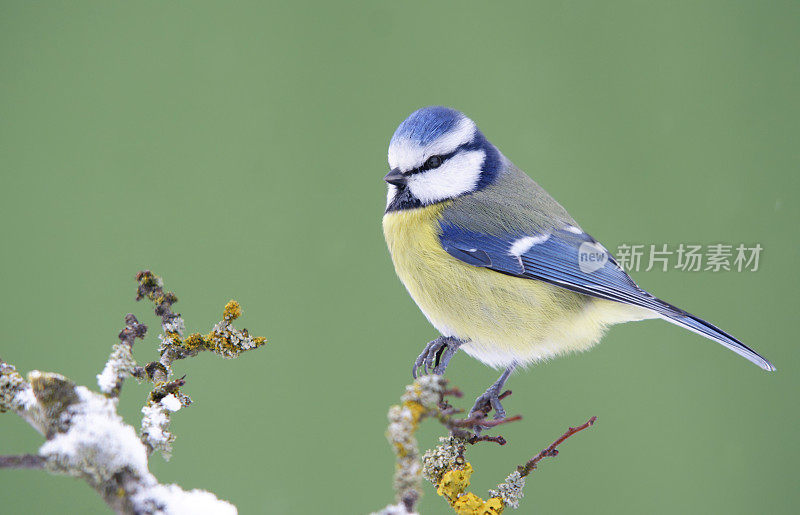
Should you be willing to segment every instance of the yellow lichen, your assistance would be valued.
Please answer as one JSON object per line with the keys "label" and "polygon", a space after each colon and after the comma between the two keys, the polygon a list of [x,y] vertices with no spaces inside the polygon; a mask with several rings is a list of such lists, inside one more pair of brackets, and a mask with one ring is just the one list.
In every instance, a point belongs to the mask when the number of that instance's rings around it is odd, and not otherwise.
{"label": "yellow lichen", "polygon": [[234,320],[241,316],[242,310],[238,302],[234,300],[230,300],[226,305],[224,309],[223,315],[226,320]]}
{"label": "yellow lichen", "polygon": [[406,457],[409,453],[408,449],[400,442],[394,442],[395,452],[397,456],[402,457]]}
{"label": "yellow lichen", "polygon": [[143,271],[139,273],[137,279],[141,286],[152,288],[152,287],[156,287],[159,285],[157,276],[148,270],[149,271]]}
{"label": "yellow lichen", "polygon": [[176,333],[168,332],[165,344],[170,345],[179,345],[190,351],[209,350],[217,353],[226,358],[232,358],[237,356],[242,352],[256,348],[267,342],[266,337],[251,337],[246,329],[238,330],[231,323],[242,314],[241,306],[235,300],[231,300],[226,305],[223,312],[223,319],[207,334],[194,333],[183,339]]}
{"label": "yellow lichen", "polygon": [[437,487],[437,493],[445,498],[458,515],[494,515],[503,512],[504,505],[501,499],[494,497],[485,501],[472,493],[465,493],[470,484],[470,477],[474,469],[468,461],[461,469],[454,469],[444,473]]}
{"label": "yellow lichen", "polygon": [[451,505],[463,494],[470,483],[470,477],[473,471],[471,464],[467,462],[463,468],[450,470],[444,474],[437,488],[437,493],[441,496],[445,497]]}
{"label": "yellow lichen", "polygon": [[421,404],[415,401],[407,401],[402,404],[410,411],[412,415],[412,419],[415,430],[422,417],[427,411],[425,407]]}
{"label": "yellow lichen", "polygon": [[497,498],[491,498],[486,501],[471,493],[466,493],[457,499],[452,505],[456,514],[461,515],[496,515],[502,513],[504,507],[502,501]]}
{"label": "yellow lichen", "polygon": [[193,333],[188,336],[183,342],[183,344],[187,349],[192,350],[206,348],[208,345],[207,341],[207,337],[203,337],[200,333]]}
{"label": "yellow lichen", "polygon": [[166,337],[177,343],[181,342],[181,337],[179,333],[172,331],[167,331],[166,333]]}

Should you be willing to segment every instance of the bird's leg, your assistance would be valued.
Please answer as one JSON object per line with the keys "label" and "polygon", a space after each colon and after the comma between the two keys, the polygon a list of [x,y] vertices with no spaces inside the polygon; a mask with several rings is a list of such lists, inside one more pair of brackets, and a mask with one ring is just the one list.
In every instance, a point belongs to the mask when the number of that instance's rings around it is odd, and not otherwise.
{"label": "bird's leg", "polygon": [[412,368],[412,376],[416,379],[418,376],[418,372],[422,372],[421,376],[430,373],[439,375],[443,375],[452,357],[457,351],[460,346],[465,342],[454,337],[440,336],[440,337],[428,343],[422,352],[415,361]]}
{"label": "bird's leg", "polygon": [[[493,408],[495,412],[494,419],[500,419],[505,418],[506,414],[499,398],[503,388],[506,382],[516,365],[510,365],[503,373],[498,380],[494,383],[482,394],[477,398],[469,413],[469,419],[478,411],[488,414]],[[480,429],[479,425],[476,429],[476,433],[480,433]]]}

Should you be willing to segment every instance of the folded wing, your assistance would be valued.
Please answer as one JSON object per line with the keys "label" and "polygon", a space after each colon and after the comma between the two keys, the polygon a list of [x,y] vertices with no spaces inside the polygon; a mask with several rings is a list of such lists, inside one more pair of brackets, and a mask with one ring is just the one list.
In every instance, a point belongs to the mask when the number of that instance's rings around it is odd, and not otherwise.
{"label": "folded wing", "polygon": [[668,321],[702,335],[721,344],[766,370],[775,370],[771,363],[734,337],[711,324],[652,295],[638,287],[607,250],[589,235],[578,228],[570,225],[544,232],[487,234],[464,228],[444,220],[441,225],[440,243],[449,254],[463,262],[521,278],[543,281],[582,294],[650,309]]}

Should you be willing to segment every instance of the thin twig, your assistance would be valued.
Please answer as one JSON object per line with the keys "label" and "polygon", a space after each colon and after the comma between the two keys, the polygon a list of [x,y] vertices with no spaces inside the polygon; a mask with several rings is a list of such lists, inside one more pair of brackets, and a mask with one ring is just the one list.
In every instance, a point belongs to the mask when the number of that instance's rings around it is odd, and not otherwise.
{"label": "thin twig", "polygon": [[[112,354],[117,356],[126,354],[131,361],[132,368],[127,370],[123,374],[116,370],[116,379],[110,392],[105,392],[111,397],[118,398],[125,378],[128,373],[137,377],[142,377],[141,369],[132,358],[132,351],[136,338],[144,339],[147,331],[147,326],[138,322],[137,318],[129,312],[124,318],[126,326],[122,329],[118,335],[121,345],[127,346],[127,354],[124,350],[116,348]],[[112,362],[110,357],[108,362]],[[111,372],[115,372],[112,367]]]}
{"label": "thin twig", "polygon": [[[235,507],[208,492],[200,490],[185,491],[177,485],[161,485],[149,470],[148,458],[154,447],[166,452],[175,436],[168,432],[169,415],[192,401],[179,390],[186,383],[184,378],[169,380],[171,360],[197,354],[200,349],[182,349],[183,319],[170,309],[177,298],[173,293],[164,291],[161,279],[146,270],[136,276],[139,283],[137,298],[147,297],[155,303],[157,315],[161,317],[163,333],[162,346],[172,350],[169,355],[144,367],[136,365],[131,352],[135,339],[145,337],[146,327],[129,314],[102,372],[97,377],[102,395],[55,373],[31,371],[25,380],[12,365],[0,360],[0,412],[12,411],[48,438],[36,454],[0,456],[0,469],[39,469],[83,478],[116,513],[185,513],[192,506],[202,506],[203,513],[235,513]],[[230,300],[223,313],[223,321],[216,325],[207,339],[219,348],[204,348],[229,358],[264,344],[265,338],[249,336],[246,330],[236,330],[230,323],[242,313],[239,304]],[[117,396],[123,381],[129,375],[149,379],[156,383],[143,409],[142,438],[119,416]]]}
{"label": "thin twig", "polygon": [[[454,408],[443,398],[449,395],[460,397],[462,392],[456,388],[452,388],[444,391],[442,400],[439,405],[439,413],[434,415],[442,424],[449,429],[452,435],[464,439],[469,443],[473,445],[480,442],[494,442],[504,446],[507,442],[503,436],[482,436],[464,428],[472,429],[476,427],[487,428],[495,427],[506,423],[515,422],[523,418],[519,415],[492,420],[486,420],[487,413],[483,411],[478,411],[468,418],[462,419],[456,419],[452,416],[463,411]],[[512,394],[511,390],[507,390],[499,396],[500,401]]]}
{"label": "thin twig", "polygon": [[458,387],[454,387],[453,388],[447,389],[443,392],[443,396],[452,396],[458,398],[462,398],[463,394]]}
{"label": "thin twig", "polygon": [[127,326],[121,330],[118,336],[121,343],[128,345],[128,347],[132,348],[136,338],[144,339],[147,331],[147,326],[138,322],[137,318],[133,314],[129,313],[123,318]]}
{"label": "thin twig", "polygon": [[[167,335],[176,334],[182,337],[183,321],[180,315],[173,312],[170,306],[179,300],[173,292],[164,290],[162,280],[148,269],[137,273],[136,278],[138,285],[136,300],[139,301],[145,297],[151,300],[155,306],[155,314],[161,318],[162,331]],[[191,352],[183,347],[171,345],[162,347],[162,354],[160,360],[149,363],[145,368],[150,378],[156,382],[166,381],[171,373],[171,365],[173,361],[197,355],[197,351]]]}
{"label": "thin twig", "polygon": [[486,420],[484,415],[479,416],[476,414],[469,418],[451,421],[452,426],[457,427],[472,427],[479,426],[484,428],[488,428],[512,422],[518,421],[522,419],[522,415],[517,415],[500,419]]}
{"label": "thin twig", "polygon": [[0,469],[43,469],[45,464],[45,459],[37,455],[29,454],[22,455],[0,456]]}
{"label": "thin twig", "polygon": [[596,420],[597,416],[592,416],[587,422],[577,427],[571,427],[560,437],[549,446],[523,465],[518,466],[517,469],[521,477],[525,477],[531,473],[536,467],[538,462],[547,457],[555,457],[558,453],[557,446],[562,443],[571,436],[593,425]]}
{"label": "thin twig", "polygon": [[136,279],[139,284],[136,298],[137,302],[146,296],[155,303],[155,314],[162,318],[162,326],[166,332],[168,324],[181,315],[173,313],[170,306],[178,300],[174,293],[169,291],[164,290],[159,278],[149,270],[145,270],[137,273]]}
{"label": "thin twig", "polygon": [[149,399],[154,402],[158,402],[166,396],[170,394],[177,394],[179,391],[186,383],[185,379],[186,375],[178,379],[157,385],[153,389],[150,394]]}
{"label": "thin twig", "polygon": [[507,442],[503,436],[497,435],[499,436],[477,435],[473,435],[467,439],[467,443],[473,445],[479,442],[487,441],[488,442],[494,442],[502,446],[506,444]]}

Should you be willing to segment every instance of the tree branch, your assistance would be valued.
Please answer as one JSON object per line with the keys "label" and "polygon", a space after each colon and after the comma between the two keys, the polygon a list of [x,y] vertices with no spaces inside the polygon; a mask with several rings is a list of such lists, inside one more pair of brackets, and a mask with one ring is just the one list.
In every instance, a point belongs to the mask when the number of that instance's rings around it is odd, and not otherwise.
{"label": "tree branch", "polygon": [[[489,441],[504,445],[507,441],[501,436],[488,436],[467,430],[474,428],[489,428],[522,419],[519,415],[496,420],[485,420],[486,413],[478,412],[465,419],[458,419],[453,416],[461,412],[450,405],[445,399],[448,395],[460,397],[461,393],[457,388],[446,389],[446,381],[439,375],[420,376],[413,384],[407,386],[400,405],[392,406],[389,412],[389,426],[387,436],[397,457],[394,485],[396,496],[396,504],[390,505],[373,515],[400,515],[413,513],[421,493],[419,487],[420,475],[432,482],[437,488],[437,493],[445,498],[458,515],[478,515],[499,514],[507,507],[517,508],[523,493],[525,479],[543,458],[558,455],[557,446],[573,435],[591,426],[597,418],[592,416],[584,425],[572,427],[553,443],[508,476],[496,489],[490,490],[490,498],[485,501],[473,493],[467,492],[473,467],[465,458],[466,445]],[[421,459],[422,463],[420,467],[417,445],[414,435],[421,421],[428,417],[436,419],[449,430],[449,436],[440,438],[440,445],[425,452]],[[512,393],[506,390],[500,397],[506,397]]]}
{"label": "tree branch", "polygon": [[531,473],[536,467],[538,462],[547,457],[553,457],[558,455],[557,446],[573,435],[593,425],[598,417],[592,416],[588,421],[581,425],[576,427],[569,427],[567,431],[551,444],[523,465],[518,466],[516,470],[520,473],[521,477],[525,477]]}
{"label": "tree branch", "polygon": [[[223,321],[217,324],[207,338],[209,346],[192,348],[182,338],[183,320],[169,308],[177,299],[172,292],[163,292],[161,279],[148,271],[137,274],[139,284],[138,295],[153,298],[168,340],[162,337],[162,359],[166,354],[169,359],[154,362],[146,367],[139,367],[131,356],[135,338],[144,338],[147,328],[130,313],[125,318],[125,325],[98,380],[102,394],[95,393],[58,374],[33,371],[24,379],[12,365],[0,360],[0,412],[12,411],[27,421],[47,438],[36,455],[0,456],[0,468],[30,468],[79,477],[88,482],[115,512],[128,514],[193,513],[201,506],[203,513],[236,514],[236,507],[203,490],[185,491],[177,485],[161,485],[148,469],[148,458],[156,447],[168,452],[173,436],[167,430],[171,413],[189,405],[190,400],[179,390],[185,383],[183,378],[169,381],[172,352],[187,351],[181,357],[196,355],[201,350],[211,350],[228,358],[265,343],[265,338],[255,338],[232,327],[232,321],[242,313],[238,303],[230,301],[224,310]],[[124,380],[130,375],[155,381],[144,411],[142,434],[138,435],[117,413],[118,396]]]}
{"label": "tree branch", "polygon": [[134,315],[129,313],[125,317],[125,326],[118,335],[120,342],[112,347],[112,352],[102,372],[97,377],[100,390],[108,396],[114,398],[119,396],[123,381],[129,376],[142,377],[141,367],[137,366],[132,356],[133,346],[136,338],[144,339],[147,331],[147,326],[140,324]]}
{"label": "tree branch", "polygon": [[37,455],[26,454],[24,455],[18,455],[0,456],[0,469],[43,469],[45,465],[45,459]]}

